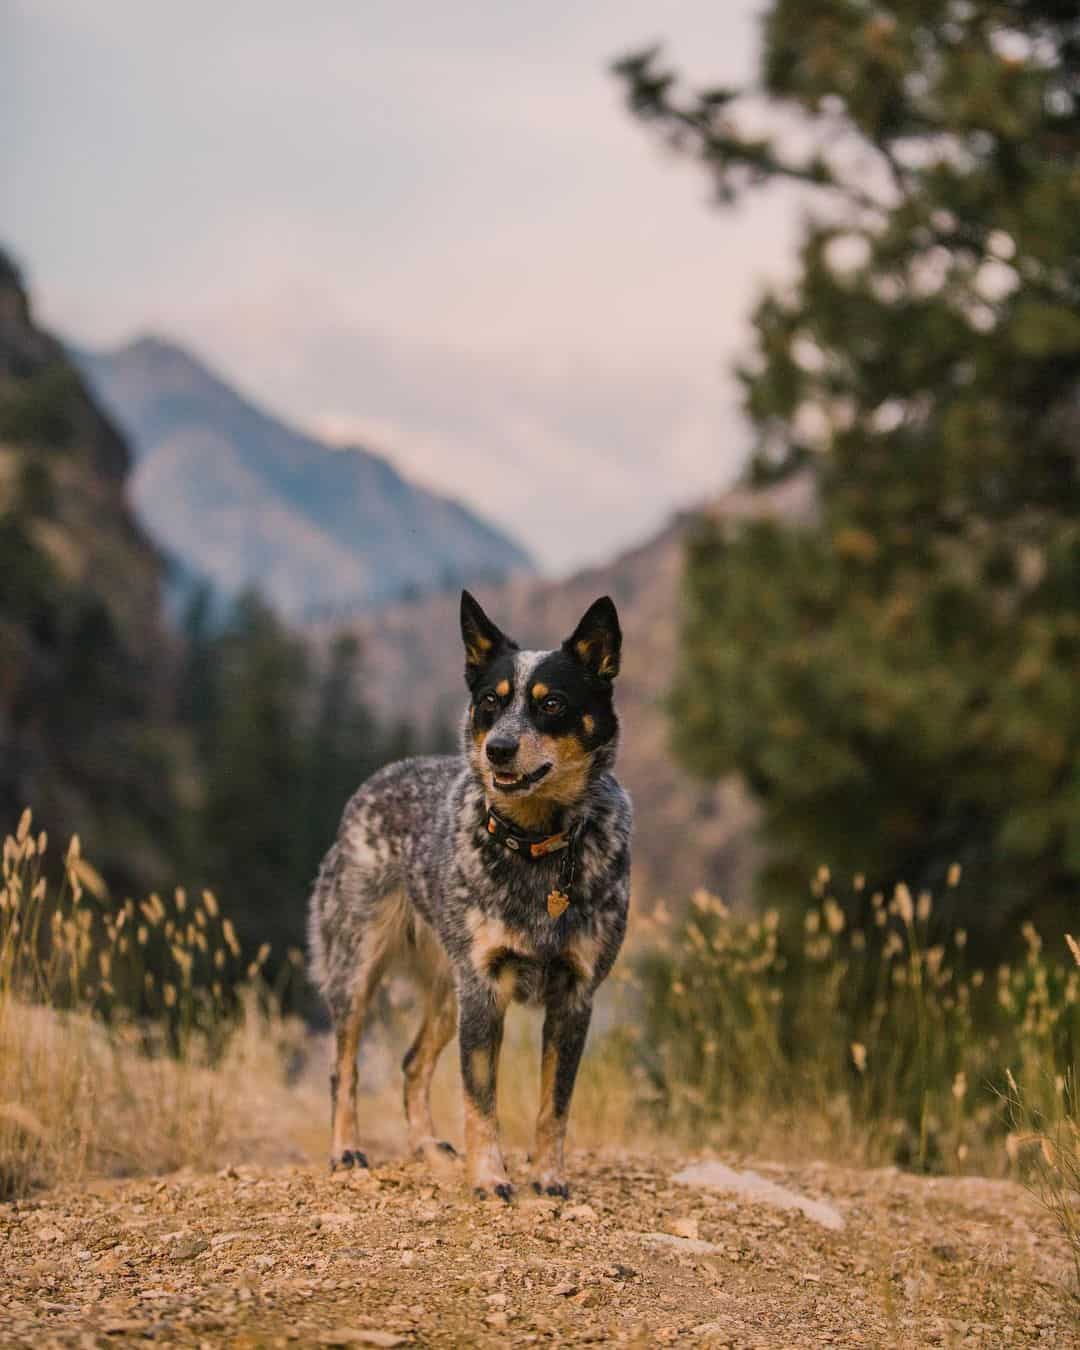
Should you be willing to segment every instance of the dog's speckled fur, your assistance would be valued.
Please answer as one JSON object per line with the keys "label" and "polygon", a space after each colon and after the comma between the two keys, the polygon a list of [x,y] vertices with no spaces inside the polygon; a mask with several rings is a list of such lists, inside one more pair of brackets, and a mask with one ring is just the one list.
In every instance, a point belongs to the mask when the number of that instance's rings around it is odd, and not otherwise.
{"label": "dog's speckled fur", "polygon": [[[521,652],[466,593],[461,598],[469,702],[463,726],[463,755],[403,760],[376,773],[347,804],[336,840],[322,864],[309,907],[311,969],[330,1009],[337,1040],[337,1063],[332,1079],[332,1165],[367,1165],[359,1146],[356,1113],[356,1053],[366,1011],[380,979],[392,961],[407,961],[426,991],[423,1022],[404,1063],[406,1110],[411,1147],[434,1158],[454,1151],[436,1138],[427,1097],[437,1057],[457,1029],[465,1102],[467,1177],[477,1192],[512,1195],[499,1147],[495,1111],[498,1056],[506,1007],[515,1000],[545,1007],[540,1105],[532,1180],[537,1190],[566,1195],[562,1145],[572,1091],[589,1024],[593,995],[612,967],[625,931],[629,896],[631,811],[629,799],[612,774],[618,731],[611,698],[621,639],[615,608],[606,597],[594,604],[560,650]],[[548,913],[547,896],[559,883],[562,853],[528,861],[491,839],[485,827],[490,804],[524,830],[548,834],[578,826],[575,872],[569,908],[556,920]]]}

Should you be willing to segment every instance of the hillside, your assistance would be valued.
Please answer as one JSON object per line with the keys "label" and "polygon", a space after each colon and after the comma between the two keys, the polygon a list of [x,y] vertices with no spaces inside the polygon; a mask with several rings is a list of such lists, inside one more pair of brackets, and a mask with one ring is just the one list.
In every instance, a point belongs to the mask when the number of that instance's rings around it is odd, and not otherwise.
{"label": "hillside", "polygon": [[159,874],[161,823],[170,811],[160,712],[168,679],[168,648],[159,623],[161,559],[129,510],[124,490],[130,459],[125,441],[96,406],[60,343],[36,326],[16,269],[0,252],[0,820],[9,826],[29,802],[52,832],[78,830],[93,843],[98,857],[119,879]]}
{"label": "hillside", "polygon": [[283,423],[247,399],[182,348],[156,338],[144,338],[112,351],[72,353],[91,385],[131,441],[137,459],[132,482],[132,498],[143,525],[184,574],[207,578],[222,596],[230,597],[255,584],[283,616],[295,619],[326,609],[350,613],[416,593],[532,571],[531,559],[513,540],[459,503],[405,480],[386,458],[359,447],[336,449]]}
{"label": "hillside", "polygon": [[[675,762],[668,748],[666,718],[661,704],[676,662],[682,543],[692,517],[677,518],[655,538],[603,567],[591,568],[561,582],[519,578],[499,587],[481,587],[477,594],[498,624],[528,645],[553,645],[568,634],[593,598],[608,592],[618,605],[624,633],[624,655],[616,699],[623,725],[619,773],[635,799],[635,874],[638,887],[649,894],[681,898],[702,884],[733,900],[746,896],[755,859],[750,833],[756,813],[742,785],[734,779],[713,785],[696,782]],[[406,716],[424,726],[434,717],[456,721],[464,704],[456,596],[437,596],[358,619],[350,627],[364,644],[367,691],[384,716]],[[762,492],[733,491],[716,500],[708,510],[731,520],[758,513],[802,518],[813,508],[809,481],[800,479]],[[332,630],[329,623],[312,630],[324,642]]]}

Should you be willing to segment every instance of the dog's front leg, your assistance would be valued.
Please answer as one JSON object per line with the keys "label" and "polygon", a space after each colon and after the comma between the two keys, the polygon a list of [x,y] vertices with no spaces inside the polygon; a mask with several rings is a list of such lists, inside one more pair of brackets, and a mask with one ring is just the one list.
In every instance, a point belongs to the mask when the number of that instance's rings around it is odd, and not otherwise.
{"label": "dog's front leg", "polygon": [[486,988],[460,990],[459,1039],[464,1096],[466,1149],[466,1171],[468,1182],[478,1194],[493,1193],[506,1201],[511,1199],[513,1190],[506,1173],[499,1143],[496,1108],[498,1059],[503,1035],[504,1010]]}
{"label": "dog's front leg", "polygon": [[564,1172],[564,1141],[571,1099],[591,1017],[591,999],[567,999],[561,992],[548,999],[542,1041],[541,1100],[537,1122],[532,1177],[533,1188],[539,1193],[565,1197],[569,1194]]}

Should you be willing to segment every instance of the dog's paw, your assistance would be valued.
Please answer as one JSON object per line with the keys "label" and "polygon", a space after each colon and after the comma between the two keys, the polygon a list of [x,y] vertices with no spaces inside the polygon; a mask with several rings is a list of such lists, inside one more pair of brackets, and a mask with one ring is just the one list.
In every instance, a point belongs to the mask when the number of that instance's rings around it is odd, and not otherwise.
{"label": "dog's paw", "polygon": [[533,1161],[530,1180],[535,1194],[564,1199],[569,1198],[569,1189],[560,1160],[537,1158]]}
{"label": "dog's paw", "polygon": [[331,1171],[357,1169],[369,1169],[369,1164],[365,1154],[357,1149],[347,1149],[338,1154],[332,1155],[330,1161]]}
{"label": "dog's paw", "polygon": [[486,1199],[493,1196],[498,1198],[509,1204],[514,1198],[514,1186],[508,1181],[496,1181],[486,1185],[474,1185],[473,1190],[474,1196],[479,1199]]}
{"label": "dog's paw", "polygon": [[535,1193],[565,1199],[569,1198],[569,1186],[565,1181],[555,1180],[534,1180],[531,1185]]}

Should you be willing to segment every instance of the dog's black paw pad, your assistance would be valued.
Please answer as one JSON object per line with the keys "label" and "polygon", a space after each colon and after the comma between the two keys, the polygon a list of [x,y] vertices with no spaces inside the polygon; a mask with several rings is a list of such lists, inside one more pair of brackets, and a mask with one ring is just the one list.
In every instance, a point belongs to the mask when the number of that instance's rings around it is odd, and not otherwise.
{"label": "dog's black paw pad", "polygon": [[545,1189],[547,1195],[565,1199],[569,1198],[569,1189],[568,1185],[564,1183],[558,1184],[550,1184]]}
{"label": "dog's black paw pad", "polygon": [[449,1141],[441,1140],[436,1143],[436,1148],[440,1151],[444,1152],[453,1157],[458,1156],[455,1147]]}
{"label": "dog's black paw pad", "polygon": [[495,1185],[494,1190],[495,1195],[505,1202],[509,1203],[513,1197],[513,1186],[508,1183],[500,1183]]}
{"label": "dog's black paw pad", "polygon": [[358,1168],[367,1169],[369,1164],[365,1154],[359,1150],[345,1150],[342,1154],[336,1165],[346,1169]]}

